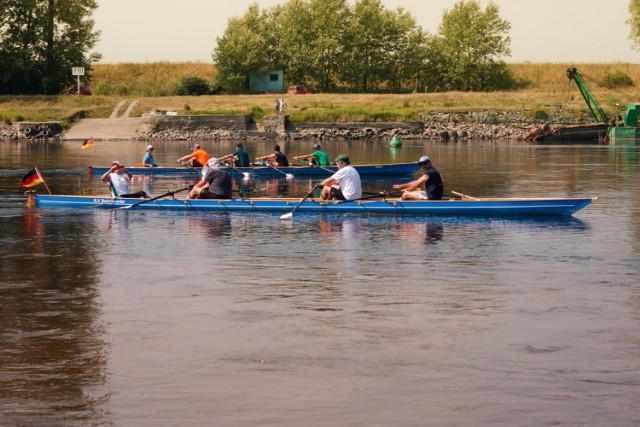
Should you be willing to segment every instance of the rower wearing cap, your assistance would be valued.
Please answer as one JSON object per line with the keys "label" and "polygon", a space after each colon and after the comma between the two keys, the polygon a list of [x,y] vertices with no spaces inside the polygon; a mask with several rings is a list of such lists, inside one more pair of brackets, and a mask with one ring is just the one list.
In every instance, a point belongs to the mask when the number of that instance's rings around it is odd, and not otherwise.
{"label": "rower wearing cap", "polygon": [[203,167],[208,161],[210,157],[206,151],[201,148],[199,144],[195,144],[191,147],[192,153],[184,156],[178,159],[178,162],[183,163],[188,166],[195,167]]}
{"label": "rower wearing cap", "polygon": [[236,152],[232,153],[219,158],[220,162],[225,162],[232,159],[235,167],[250,167],[250,161],[249,156],[242,143],[238,143],[236,146]]}
{"label": "rower wearing cap", "polygon": [[188,197],[190,199],[231,199],[232,195],[232,184],[230,175],[225,171],[221,169],[221,162],[216,158],[210,158],[203,169],[203,172],[206,171],[206,175],[190,190]]}
{"label": "rower wearing cap", "polygon": [[150,197],[145,191],[140,191],[133,193],[129,193],[129,182],[131,181],[132,175],[126,168],[125,166],[118,161],[113,161],[111,167],[101,177],[101,181],[108,183],[113,197],[128,198],[148,198]]}
{"label": "rower wearing cap", "polygon": [[146,147],[146,151],[143,157],[143,166],[146,167],[158,167],[158,165],[156,164],[153,156],[154,148],[151,144]]}
{"label": "rower wearing cap", "polygon": [[303,160],[310,165],[314,164],[322,167],[329,166],[330,162],[327,154],[321,148],[321,144],[317,143],[312,147],[315,151],[312,153],[303,155],[295,156],[294,159],[297,160]]}
{"label": "rower wearing cap", "polygon": [[[443,181],[439,172],[433,166],[428,156],[423,156],[419,159],[418,164],[423,172],[421,177],[408,183],[393,185],[393,188],[402,191],[402,200],[441,200],[444,190]],[[420,189],[423,184],[425,185],[425,192]]]}
{"label": "rower wearing cap", "polygon": [[341,200],[351,200],[358,199],[362,196],[362,192],[360,176],[356,169],[351,166],[349,157],[345,154],[341,154],[334,160],[339,170],[316,186],[322,189],[321,200],[330,200],[334,199]]}

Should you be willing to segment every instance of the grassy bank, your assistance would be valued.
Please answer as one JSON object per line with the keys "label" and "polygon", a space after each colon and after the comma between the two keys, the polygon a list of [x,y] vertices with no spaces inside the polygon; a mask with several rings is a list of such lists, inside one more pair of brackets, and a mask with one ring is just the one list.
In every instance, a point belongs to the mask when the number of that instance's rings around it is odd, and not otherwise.
{"label": "grassy bank", "polygon": [[[95,66],[93,82],[126,88],[126,94],[82,96],[67,95],[49,96],[0,96],[0,122],[7,124],[17,121],[56,121],[69,122],[80,113],[88,117],[104,118],[109,116],[117,102],[125,98],[139,99],[140,103],[131,114],[137,116],[154,109],[177,111],[182,114],[252,114],[259,119],[261,115],[273,113],[273,97],[285,97],[288,106],[287,111],[293,121],[322,121],[326,122],[365,121],[406,121],[417,120],[420,113],[435,111],[497,110],[502,111],[520,111],[530,114],[540,111],[569,115],[588,110],[575,84],[567,79],[565,72],[569,64],[529,63],[509,65],[515,76],[531,81],[529,88],[520,91],[483,93],[465,92],[395,94],[324,94],[302,95],[271,94],[192,96],[135,96],[156,87],[158,95],[162,94],[161,86],[169,82],[175,82],[186,74],[210,79],[216,73],[213,65],[201,63],[149,63],[145,64],[99,64]],[[632,79],[634,86],[612,90],[589,84],[590,88],[604,109],[610,114],[616,113],[616,102],[623,108],[630,101],[620,91],[637,96],[640,83],[640,64],[613,63],[609,64],[573,64],[584,74],[601,81],[607,73],[622,72]]]}

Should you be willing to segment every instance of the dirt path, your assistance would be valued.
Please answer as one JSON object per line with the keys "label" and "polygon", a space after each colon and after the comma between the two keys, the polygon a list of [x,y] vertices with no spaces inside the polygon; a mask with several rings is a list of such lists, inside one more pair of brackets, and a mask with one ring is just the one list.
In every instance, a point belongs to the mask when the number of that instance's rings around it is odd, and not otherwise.
{"label": "dirt path", "polygon": [[[117,104],[108,119],[82,119],[68,130],[61,136],[61,140],[84,140],[91,137],[95,140],[124,139],[130,139],[136,136],[136,132],[142,119],[137,117],[134,118],[130,117],[131,112],[139,102],[138,100],[129,101],[124,99]],[[124,113],[118,117],[119,112],[128,102],[130,102]]]}

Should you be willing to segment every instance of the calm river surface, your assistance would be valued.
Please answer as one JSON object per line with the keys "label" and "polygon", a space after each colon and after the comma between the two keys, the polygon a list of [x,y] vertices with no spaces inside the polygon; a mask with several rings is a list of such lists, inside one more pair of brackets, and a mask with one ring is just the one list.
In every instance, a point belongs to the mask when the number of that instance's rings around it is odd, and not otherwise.
{"label": "calm river surface", "polygon": [[[325,142],[324,147],[331,157],[347,152],[355,163],[413,161],[427,153],[444,176],[446,189],[477,196],[598,196],[598,200],[571,218],[539,219],[400,218],[296,215],[292,221],[279,221],[279,215],[217,214],[95,210],[77,211],[22,208],[23,190],[16,184],[36,164],[53,193],[106,194],[105,185],[85,173],[85,165],[108,165],[113,159],[135,166],[144,153],[145,142],[97,141],[93,149],[81,150],[79,141],[54,144],[0,142],[0,426],[187,426],[229,425],[318,426],[439,426],[640,425],[640,153],[637,146],[566,145],[553,146],[482,142],[449,144],[405,141],[405,147],[392,151],[380,142]],[[238,184],[257,194],[304,195],[310,181],[276,179]],[[160,165],[177,165],[176,159],[189,152],[187,141],[154,142]],[[134,186],[157,194],[182,186],[189,179],[137,177]],[[205,149],[220,156],[233,151],[234,142],[202,142]],[[282,147],[289,156],[312,151],[312,141],[291,142]],[[271,152],[271,142],[247,143],[251,157]],[[395,181],[363,181],[364,190],[389,189]]]}

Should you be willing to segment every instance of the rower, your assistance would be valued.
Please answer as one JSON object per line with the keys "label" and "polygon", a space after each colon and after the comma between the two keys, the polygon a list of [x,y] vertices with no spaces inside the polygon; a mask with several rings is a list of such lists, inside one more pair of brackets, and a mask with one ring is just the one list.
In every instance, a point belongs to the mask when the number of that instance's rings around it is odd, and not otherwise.
{"label": "rower", "polygon": [[195,144],[191,147],[192,153],[184,156],[178,159],[178,162],[183,163],[189,166],[194,167],[202,167],[206,164],[209,159],[209,155],[206,151],[201,148],[199,144]]}
{"label": "rower", "polygon": [[219,158],[220,162],[225,163],[233,158],[233,165],[231,166],[238,167],[249,167],[250,163],[249,156],[247,152],[244,148],[242,143],[238,143],[236,146],[236,152],[223,156]]}
{"label": "rower", "polygon": [[128,198],[151,198],[145,191],[140,191],[133,193],[129,193],[129,182],[131,181],[132,175],[126,168],[124,165],[117,161],[113,161],[111,167],[101,176],[101,180],[106,183],[108,183],[113,197]]}
{"label": "rower", "polygon": [[321,200],[330,200],[334,199],[341,200],[350,200],[359,199],[362,195],[361,181],[359,173],[351,166],[349,157],[344,154],[340,154],[335,160],[338,170],[336,173],[322,181],[317,187],[322,189]]}
{"label": "rower", "polygon": [[313,153],[292,157],[296,160],[303,160],[310,165],[315,165],[323,167],[330,166],[330,162],[327,154],[321,149],[321,145],[317,142],[313,147],[315,151]]}
{"label": "rower", "polygon": [[222,166],[218,158],[211,158],[203,169],[206,170],[206,175],[190,190],[188,197],[190,199],[231,199],[232,195],[232,183],[230,175],[225,171],[219,168]]}
{"label": "rower", "polygon": [[[428,156],[423,156],[419,159],[418,164],[423,172],[423,174],[420,178],[404,184],[399,184],[393,185],[393,188],[402,191],[401,200],[441,200],[444,190],[443,181],[439,172],[433,166]],[[423,192],[420,188],[424,183],[425,189]]]}
{"label": "rower", "polygon": [[273,167],[279,167],[277,166],[284,167],[289,166],[288,160],[285,154],[280,151],[280,146],[276,144],[274,147],[274,153],[264,156],[260,157],[256,157],[256,160],[265,162],[269,165]]}

